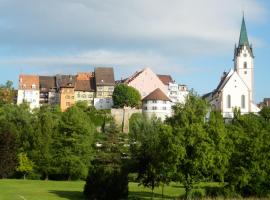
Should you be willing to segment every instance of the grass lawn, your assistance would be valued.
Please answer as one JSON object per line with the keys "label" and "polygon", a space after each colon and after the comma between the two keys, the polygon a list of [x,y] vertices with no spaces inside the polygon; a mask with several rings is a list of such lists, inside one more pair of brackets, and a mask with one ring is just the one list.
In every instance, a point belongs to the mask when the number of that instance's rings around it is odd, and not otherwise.
{"label": "grass lawn", "polygon": [[[83,181],[50,181],[28,180],[4,179],[0,179],[0,200],[65,200],[83,200],[84,198],[82,193],[85,182]],[[142,186],[139,187],[137,183],[130,182],[129,185],[129,199],[151,199],[152,195],[151,190]],[[164,191],[164,199],[175,199],[180,196],[184,195],[184,188],[180,185],[172,182],[169,186],[165,186]],[[162,191],[161,187],[154,190],[154,199],[161,199],[162,195]],[[197,190],[202,190],[201,188]]]}

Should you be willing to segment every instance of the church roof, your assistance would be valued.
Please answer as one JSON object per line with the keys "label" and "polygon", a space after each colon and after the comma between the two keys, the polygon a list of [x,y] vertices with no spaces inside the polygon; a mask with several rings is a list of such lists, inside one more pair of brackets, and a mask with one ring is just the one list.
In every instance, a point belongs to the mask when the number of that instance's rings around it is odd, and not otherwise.
{"label": "church roof", "polygon": [[245,45],[249,46],[249,43],[247,33],[245,22],[244,17],[243,15],[242,22],[240,33],[239,42],[239,46]]}

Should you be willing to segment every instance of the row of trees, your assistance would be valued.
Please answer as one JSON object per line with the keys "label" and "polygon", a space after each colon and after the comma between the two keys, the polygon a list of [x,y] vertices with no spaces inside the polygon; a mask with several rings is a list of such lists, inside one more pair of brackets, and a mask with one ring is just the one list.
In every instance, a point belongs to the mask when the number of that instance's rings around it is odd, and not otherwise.
{"label": "row of trees", "polygon": [[239,110],[235,110],[234,118],[229,122],[225,124],[220,112],[214,111],[210,112],[209,118],[206,117],[209,111],[207,103],[198,96],[191,94],[185,104],[179,104],[174,107],[174,115],[163,123],[157,119],[146,120],[142,115],[133,116],[131,120],[130,135],[130,143],[131,157],[134,162],[135,170],[138,174],[137,180],[145,186],[153,189],[157,186],[167,184],[171,181],[178,181],[183,184],[186,192],[186,198],[189,198],[194,185],[200,182],[211,182],[213,181],[225,183],[223,188],[218,188],[214,191],[209,191],[209,195],[234,196],[268,196],[270,187],[270,119],[270,108],[263,108],[259,115],[252,114],[240,115]]}

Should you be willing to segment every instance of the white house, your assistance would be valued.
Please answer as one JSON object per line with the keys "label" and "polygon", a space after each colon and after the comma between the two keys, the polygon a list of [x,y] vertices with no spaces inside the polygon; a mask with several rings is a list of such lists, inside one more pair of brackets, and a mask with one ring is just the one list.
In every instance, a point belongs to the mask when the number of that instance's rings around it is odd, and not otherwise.
{"label": "white house", "polygon": [[178,103],[184,103],[188,94],[188,90],[186,85],[181,85],[174,82],[170,75],[157,75],[159,78],[163,83],[166,86],[167,96],[172,100],[173,104]]}
{"label": "white house", "polygon": [[238,46],[235,46],[234,57],[234,69],[232,69],[228,72],[224,72],[221,78],[220,82],[215,90],[203,96],[210,102],[214,110],[215,109],[220,110],[222,113],[224,118],[232,118],[234,108],[239,108],[242,114],[253,112],[254,113],[258,113],[259,109],[254,102],[254,58],[252,46],[253,45],[249,44],[245,23],[244,16],[242,22],[239,41]]}
{"label": "white house", "polygon": [[24,102],[28,103],[30,107],[30,109],[38,108],[39,106],[39,100],[40,96],[39,87],[39,76],[31,75],[20,75],[19,80],[19,85],[17,97],[17,103],[18,105]]}
{"label": "white house", "polygon": [[155,116],[163,121],[167,118],[165,117],[170,117],[172,114],[172,108],[171,110],[172,103],[171,99],[167,97],[163,91],[161,89],[157,88],[148,95],[142,99],[142,111],[146,116],[150,118],[153,116]]}

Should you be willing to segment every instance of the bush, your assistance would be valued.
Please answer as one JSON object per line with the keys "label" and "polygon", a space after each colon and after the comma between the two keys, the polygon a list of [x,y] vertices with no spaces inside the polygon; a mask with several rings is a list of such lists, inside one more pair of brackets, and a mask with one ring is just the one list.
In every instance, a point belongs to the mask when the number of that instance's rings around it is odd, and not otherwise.
{"label": "bush", "polygon": [[91,172],[87,178],[86,183],[84,189],[84,194],[86,197],[86,199],[97,199],[102,200],[109,199],[113,200],[122,199],[126,199],[128,195],[128,178],[127,174],[125,170],[119,169],[106,169],[103,167],[98,167]]}

